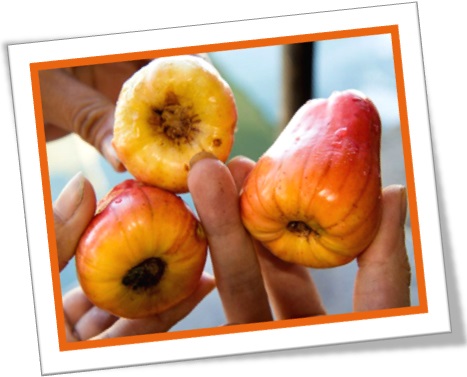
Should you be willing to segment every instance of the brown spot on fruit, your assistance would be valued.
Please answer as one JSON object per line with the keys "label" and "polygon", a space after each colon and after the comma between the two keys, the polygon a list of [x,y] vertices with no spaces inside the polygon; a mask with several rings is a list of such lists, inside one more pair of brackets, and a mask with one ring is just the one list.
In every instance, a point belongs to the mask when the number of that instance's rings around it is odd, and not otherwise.
{"label": "brown spot on fruit", "polygon": [[219,138],[217,138],[213,140],[213,145],[214,147],[218,147],[222,145],[222,140]]}

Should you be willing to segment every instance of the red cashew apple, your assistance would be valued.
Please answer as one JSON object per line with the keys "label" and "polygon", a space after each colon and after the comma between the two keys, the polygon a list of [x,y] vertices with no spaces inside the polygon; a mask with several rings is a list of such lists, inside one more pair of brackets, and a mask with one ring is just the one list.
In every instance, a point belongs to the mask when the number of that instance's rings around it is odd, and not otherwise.
{"label": "red cashew apple", "polygon": [[226,161],[233,145],[237,119],[237,110],[233,94],[228,84],[211,64],[200,57],[190,55],[178,56],[157,58],[135,73],[123,86],[116,105],[114,129],[113,145],[120,160],[131,174],[140,181],[178,193],[187,192],[187,179],[190,159],[200,151],[212,152],[219,160]]}
{"label": "red cashew apple", "polygon": [[207,243],[202,227],[182,199],[173,193],[132,180],[127,180],[114,187],[98,204],[96,214],[81,237],[76,254],[76,265],[79,282],[86,296],[97,306],[117,316],[128,318],[140,318],[159,313],[175,305],[193,293],[199,281],[206,261]]}
{"label": "red cashew apple", "polygon": [[274,254],[283,260],[315,268],[335,267],[350,262],[370,244],[379,228],[382,212],[382,194],[380,161],[381,121],[377,110],[371,100],[357,90],[333,92],[328,99],[316,99],[306,102],[296,113],[274,143],[259,160],[245,181],[241,196],[241,213],[244,224],[254,238],[260,241]]}

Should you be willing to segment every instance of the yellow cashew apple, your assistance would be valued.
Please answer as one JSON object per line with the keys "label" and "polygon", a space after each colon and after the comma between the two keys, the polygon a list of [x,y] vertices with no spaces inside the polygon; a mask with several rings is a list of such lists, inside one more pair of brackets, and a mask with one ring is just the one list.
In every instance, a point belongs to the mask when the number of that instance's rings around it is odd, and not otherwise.
{"label": "yellow cashew apple", "polygon": [[187,179],[190,159],[200,151],[212,152],[219,160],[226,161],[233,145],[237,119],[237,111],[233,93],[229,85],[209,62],[197,56],[184,55],[157,58],[136,72],[123,86],[116,105],[113,142],[114,148],[120,160],[129,172],[138,180],[177,193],[188,192]]}
{"label": "yellow cashew apple", "polygon": [[241,213],[244,224],[253,237],[260,241],[274,254],[283,260],[315,268],[327,268],[342,265],[351,261],[369,245],[378,231],[382,213],[382,196],[380,158],[381,128],[380,116],[372,101],[362,93],[355,90],[347,90],[340,92],[333,92],[329,98],[308,100],[296,113],[274,143],[259,160],[245,181],[241,196]]}
{"label": "yellow cashew apple", "polygon": [[195,289],[200,279],[205,263],[207,252],[207,242],[201,225],[180,197],[173,193],[132,180],[127,180],[114,187],[98,204],[96,214],[81,237],[76,254],[76,265],[79,282],[86,296],[97,306],[117,316],[128,318],[141,318],[162,312],[175,305],[190,295]]}

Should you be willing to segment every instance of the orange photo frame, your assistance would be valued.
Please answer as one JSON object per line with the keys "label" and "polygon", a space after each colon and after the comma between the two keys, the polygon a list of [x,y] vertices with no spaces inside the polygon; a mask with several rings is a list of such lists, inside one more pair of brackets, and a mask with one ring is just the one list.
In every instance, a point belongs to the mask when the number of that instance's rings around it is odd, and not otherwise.
{"label": "orange photo frame", "polygon": [[[398,25],[383,26],[279,37],[157,50],[62,60],[30,63],[30,67],[42,183],[50,258],[59,345],[60,351],[65,351],[179,339],[275,329],[289,327],[306,326],[321,324],[428,313],[428,307],[423,264],[418,216],[416,191],[412,159],[401,52],[399,30]],[[71,343],[66,341],[64,313],[63,309],[57,251],[53,221],[53,210],[47,158],[46,143],[40,92],[39,71],[49,69],[143,59],[151,59],[164,56],[214,52],[228,50],[326,40],[387,34],[391,35],[402,142],[412,234],[416,277],[418,285],[419,305],[401,308],[379,310],[357,313],[334,314],[314,317],[208,328],[178,331],[100,340],[84,341]]]}

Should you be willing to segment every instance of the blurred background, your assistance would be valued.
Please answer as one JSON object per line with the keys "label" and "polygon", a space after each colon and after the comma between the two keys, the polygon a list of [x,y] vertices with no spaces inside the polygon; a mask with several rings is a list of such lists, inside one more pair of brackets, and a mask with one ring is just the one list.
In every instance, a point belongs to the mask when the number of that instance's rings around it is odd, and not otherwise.
{"label": "blurred background", "polygon": [[[383,125],[382,148],[382,178],[384,187],[390,184],[406,184],[396,85],[393,60],[391,35],[379,35],[314,42],[300,49],[290,49],[294,46],[272,46],[210,53],[210,59],[233,89],[237,104],[239,119],[236,139],[231,156],[242,155],[257,160],[273,142],[288,119],[294,106],[290,86],[294,80],[302,80],[311,97],[328,97],[334,90],[356,89],[361,91],[373,100],[380,113]],[[79,170],[94,184],[98,199],[120,182],[131,177],[128,173],[116,173],[100,154],[74,134],[47,144],[47,151],[52,198],[54,201],[65,185]],[[341,267],[324,270],[309,269],[322,295],[324,304],[330,314],[352,312],[353,285],[357,269],[356,262]],[[188,316],[174,327],[172,331],[220,326],[226,322],[218,294],[214,291]],[[411,285],[412,305],[418,306],[418,288],[414,265],[412,237],[409,216],[406,225],[406,243],[413,272]],[[61,274],[61,285],[63,293],[77,285],[75,266],[72,261]],[[294,64],[309,67],[307,72],[300,71],[300,76],[294,78],[299,71],[294,69]],[[195,210],[189,194],[181,196],[194,211]],[[208,258],[206,270],[212,273],[211,263]],[[292,64],[289,57],[298,52]]]}

